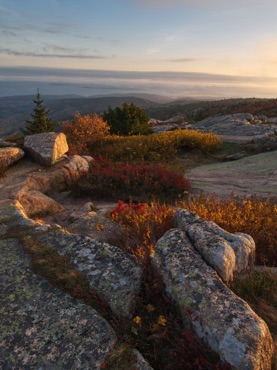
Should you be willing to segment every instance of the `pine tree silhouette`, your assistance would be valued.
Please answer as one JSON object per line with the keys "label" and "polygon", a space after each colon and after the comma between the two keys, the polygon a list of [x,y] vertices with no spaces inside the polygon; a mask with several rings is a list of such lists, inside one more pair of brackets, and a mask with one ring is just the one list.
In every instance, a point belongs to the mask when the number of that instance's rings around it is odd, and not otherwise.
{"label": "pine tree silhouette", "polygon": [[32,120],[26,120],[25,128],[24,128],[20,131],[22,131],[24,135],[32,135],[34,134],[53,131],[55,126],[54,124],[48,116],[49,110],[46,109],[43,105],[43,101],[40,96],[39,89],[37,89],[36,99],[32,101],[36,104],[34,110],[32,115],[31,113]]}

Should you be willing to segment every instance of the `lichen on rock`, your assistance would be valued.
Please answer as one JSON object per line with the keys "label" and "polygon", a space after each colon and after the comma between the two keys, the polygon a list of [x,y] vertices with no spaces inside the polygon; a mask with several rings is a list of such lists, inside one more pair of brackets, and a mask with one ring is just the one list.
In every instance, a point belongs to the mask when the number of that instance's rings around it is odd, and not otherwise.
{"label": "lichen on rock", "polygon": [[36,369],[89,369],[98,370],[105,361],[109,353],[113,348],[116,342],[116,337],[112,328],[94,309],[74,300],[68,295],[51,286],[48,282],[41,277],[34,274],[30,269],[30,259],[23,251],[19,242],[15,239],[0,240],[1,257],[0,262],[0,278],[1,302],[0,313],[1,317],[0,330],[0,369],[17,369],[21,368]]}
{"label": "lichen on rock", "polygon": [[242,274],[251,271],[254,265],[255,251],[255,242],[251,236],[241,233],[232,234],[224,230],[213,222],[205,220],[193,212],[182,209],[177,209],[175,216],[175,226],[186,232],[193,246],[201,255],[206,262],[215,269],[224,282],[228,283],[232,281],[235,275]]}
{"label": "lichen on rock", "polygon": [[231,365],[232,369],[270,370],[274,348],[271,335],[265,322],[255,314],[246,302],[239,298],[227,288],[212,267],[208,266],[199,254],[195,250],[185,232],[178,229],[173,229],[168,232],[157,242],[154,253],[151,258],[152,265],[156,272],[162,279],[165,284],[167,292],[179,308],[185,327],[193,329],[194,333],[220,355],[221,360]]}
{"label": "lichen on rock", "polygon": [[85,274],[89,282],[91,288],[101,297],[106,300],[113,312],[120,317],[130,317],[135,307],[135,302],[140,291],[142,275],[142,269],[137,265],[132,257],[128,255],[118,248],[107,243],[98,241],[85,236],[67,233],[62,230],[54,230],[37,236],[40,241],[46,246],[57,249],[60,254],[68,256],[73,267]]}

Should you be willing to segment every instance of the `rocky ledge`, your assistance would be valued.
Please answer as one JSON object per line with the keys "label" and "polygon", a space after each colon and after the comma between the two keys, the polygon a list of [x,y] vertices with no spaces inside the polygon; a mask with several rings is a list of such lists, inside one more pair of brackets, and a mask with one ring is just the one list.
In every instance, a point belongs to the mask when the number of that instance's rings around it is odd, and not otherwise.
{"label": "rocky ledge", "polygon": [[[125,255],[117,248],[99,243],[95,240],[76,235],[71,235],[55,227],[46,226],[29,219],[18,201],[5,200],[0,202],[0,247],[1,251],[0,268],[1,305],[0,312],[2,318],[0,328],[0,367],[4,369],[17,369],[21,368],[36,369],[100,369],[105,363],[109,354],[113,351],[117,343],[116,335],[108,322],[91,307],[84,304],[53,287],[43,278],[35,274],[31,268],[31,259],[24,251],[22,244],[23,237],[32,238],[33,243],[40,241],[46,247],[52,244],[61,249],[61,253],[65,255],[67,246],[73,266],[77,268],[87,276],[90,284],[101,296],[105,298],[117,317],[129,316],[134,308],[134,301],[138,296],[141,279],[141,270],[132,260],[130,256]],[[134,368],[148,370],[152,368],[136,350],[134,354]]]}
{"label": "rocky ledge", "polygon": [[[31,369],[39,368],[46,369],[55,368],[98,369],[104,364],[117,342],[116,336],[108,322],[92,308],[86,306],[54,288],[44,279],[34,274],[31,269],[31,261],[22,248],[22,240],[27,237],[47,248],[57,249],[60,254],[69,257],[72,268],[83,273],[89,282],[90,287],[102,298],[106,300],[115,317],[131,317],[134,311],[135,303],[138,298],[142,281],[142,271],[135,261],[116,247],[80,235],[70,234],[57,226],[43,225],[28,218],[21,204],[17,201],[7,200],[0,202],[0,217],[1,233],[0,245],[2,258],[0,266],[2,298],[1,314],[3,318],[0,333],[1,355],[0,365],[4,368],[14,368],[26,366]],[[152,259],[152,265],[157,275],[162,277],[168,294],[180,310],[185,326],[193,329],[195,336],[206,342],[220,357],[223,362],[229,364],[234,369],[270,370],[274,348],[272,339],[267,326],[262,319],[258,317],[244,301],[234,295],[216,272],[197,251],[193,238],[189,240],[186,232],[175,228],[158,241]],[[209,225],[209,233],[205,224],[200,232],[205,246],[213,245],[215,235],[221,234],[222,242],[226,244],[234,241],[236,246],[236,236],[219,231],[217,225]],[[250,269],[252,263],[248,237],[239,240],[239,247],[235,250],[244,256],[243,271]],[[152,368],[143,360],[144,369]],[[185,216],[180,210],[183,224]],[[190,224],[191,218],[186,222]]]}
{"label": "rocky ledge", "polygon": [[[63,190],[90,165],[91,158],[74,156],[48,170],[38,168],[33,172],[19,178],[15,181],[3,183],[0,189],[0,248],[1,252],[0,267],[1,304],[0,347],[0,367],[4,369],[101,369],[119,341],[111,326],[97,311],[51,286],[49,282],[33,272],[31,257],[25,253],[24,243],[28,240],[48,251],[67,258],[73,271],[79,271],[95,293],[106,302],[115,319],[132,318],[142,283],[143,271],[133,258],[116,247],[82,235],[72,234],[57,225],[44,224],[28,218],[41,212],[58,212],[61,205],[51,199],[51,193]],[[274,349],[270,332],[264,321],[254,313],[247,303],[232,293],[228,285],[232,280],[248,273],[253,268],[255,245],[251,237],[244,234],[230,234],[215,225],[200,218],[194,213],[183,210],[176,210],[175,220],[177,228],[169,231],[158,241],[151,259],[154,271],[164,282],[166,291],[179,310],[185,327],[190,328],[196,337],[210,346],[220,357],[222,362],[238,370],[270,370]],[[130,368],[147,370],[152,368],[139,352],[134,350]]]}
{"label": "rocky ledge", "polygon": [[177,229],[173,229],[164,235],[158,242],[155,248],[155,253],[152,258],[152,262],[157,274],[160,274],[166,286],[167,292],[176,303],[181,313],[184,324],[187,328],[192,329],[195,334],[205,342],[209,344],[211,348],[219,354],[222,361],[229,364],[232,369],[255,369],[263,370],[271,368],[271,360],[273,352],[273,341],[265,322],[256,315],[246,302],[234,295],[221,280],[213,268],[209,266],[197,252],[184,231]]}
{"label": "rocky ledge", "polygon": [[249,113],[238,113],[234,114],[210,117],[200,121],[190,123],[185,121],[185,118],[181,116],[174,117],[165,121],[161,121],[153,119],[148,122],[154,132],[159,133],[159,132],[168,131],[179,129],[191,129],[202,132],[210,132],[218,135],[222,137],[224,141],[228,142],[245,143],[251,143],[253,149],[260,150],[258,149],[268,150],[277,149],[277,118],[267,118],[265,115],[255,116]]}

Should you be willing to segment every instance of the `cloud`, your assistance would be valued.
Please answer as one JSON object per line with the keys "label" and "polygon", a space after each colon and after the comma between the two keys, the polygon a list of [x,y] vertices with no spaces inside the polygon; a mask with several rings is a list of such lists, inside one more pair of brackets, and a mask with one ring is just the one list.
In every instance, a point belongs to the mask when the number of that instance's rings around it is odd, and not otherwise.
{"label": "cloud", "polygon": [[168,71],[154,72],[126,71],[104,70],[67,69],[35,67],[0,67],[0,73],[2,70],[5,76],[39,76],[37,77],[46,76],[53,76],[81,78],[92,79],[98,78],[101,79],[126,80],[137,80],[146,81],[165,82],[167,81],[183,83],[184,80],[187,83],[193,83],[195,82],[211,84],[223,83],[222,84],[228,83],[241,84],[254,82],[255,83],[269,83],[267,82],[277,83],[277,78],[256,77],[248,76],[234,76],[218,74],[191,72],[172,72]]}
{"label": "cloud", "polygon": [[[10,32],[15,34],[14,31],[20,31],[20,35],[16,36],[22,36],[26,34],[26,32],[47,34],[54,35],[59,35],[64,34],[72,36],[76,38],[86,39],[95,41],[103,43],[103,42],[111,44],[119,43],[119,40],[112,38],[106,38],[99,35],[94,36],[83,34],[79,32],[74,30],[74,25],[72,22],[62,21],[59,19],[55,19],[50,21],[43,18],[41,21],[38,17],[37,19],[24,12],[10,8],[2,7],[0,3],[0,28],[7,32]],[[61,6],[57,0],[51,0],[55,6]]]}
{"label": "cloud", "polygon": [[170,62],[177,63],[184,63],[195,62],[201,60],[198,58],[178,58],[176,59],[171,59],[167,60]]}
{"label": "cloud", "polygon": [[117,44],[121,42],[117,39],[108,39],[101,36],[92,36],[84,35],[77,33],[75,33],[71,35],[77,38],[86,39],[97,41],[100,42],[105,42],[113,44]]}
{"label": "cloud", "polygon": [[58,25],[52,26],[51,25],[43,28],[37,27],[39,28],[33,28],[33,26],[30,27],[29,30],[43,32],[41,33],[56,34],[60,34],[65,32],[66,31],[65,27],[61,25]]}
{"label": "cloud", "polygon": [[48,53],[41,53],[22,51],[18,51],[6,48],[0,48],[0,53],[2,54],[6,54],[14,56],[39,57],[37,58],[59,58],[66,59],[64,58],[75,59],[109,59],[113,57],[110,57],[98,55],[76,54],[68,54]]}
{"label": "cloud", "polygon": [[132,1],[138,4],[138,5],[142,5],[145,7],[173,7],[177,5],[184,6],[191,5],[195,5],[199,6],[200,5],[207,6],[215,4],[219,4],[228,2],[230,0],[134,0]]}
{"label": "cloud", "polygon": [[8,36],[9,38],[9,36],[13,37],[17,37],[17,34],[14,32],[7,30],[1,30],[1,34],[4,36]]}
{"label": "cloud", "polygon": [[[2,27],[0,25],[1,32],[5,32],[5,36],[17,36],[24,35],[26,32],[47,34],[54,35],[59,35],[64,34],[72,36],[75,38],[91,40],[101,43],[116,44],[120,43],[120,40],[112,38],[105,38],[99,35],[94,36],[82,34],[78,32],[72,32],[72,26],[62,22],[50,22],[45,26],[42,27],[40,24],[35,24],[34,20],[29,21],[25,20],[16,24],[18,25],[12,24],[3,24]],[[15,31],[20,31],[20,35],[13,32]]]}
{"label": "cloud", "polygon": [[[50,51],[58,52],[63,53],[74,54],[78,53],[81,54],[81,53],[86,55],[89,51],[90,50],[84,49],[75,49],[58,45],[46,43],[41,44],[44,45],[43,49],[46,53],[50,53]],[[95,50],[96,54],[98,51]]]}
{"label": "cloud", "polygon": [[[187,6],[202,7],[217,6],[223,7],[226,6],[239,6],[243,4],[247,4],[252,6],[256,4],[260,5],[260,0],[131,0],[139,6],[148,7],[156,7],[154,8],[160,7],[164,7]],[[273,0],[263,0],[264,5],[268,4],[271,5],[273,4]]]}
{"label": "cloud", "polygon": [[[0,67],[0,75],[3,82],[0,88],[0,96],[7,95],[7,88],[10,88],[11,95],[17,95],[21,85],[23,94],[26,94],[26,85],[33,89],[37,86],[42,86],[48,94],[65,93],[80,93],[86,95],[121,92],[124,93],[132,91],[137,92],[143,92],[159,94],[162,92],[166,95],[174,97],[209,97],[222,96],[220,97],[241,96],[257,96],[257,92],[260,97],[276,97],[277,78],[266,78],[222,75],[203,73],[181,72],[141,72],[131,71],[127,72],[106,70],[84,70],[29,67]],[[60,85],[64,86],[63,90],[59,90]],[[51,84],[55,84],[50,88]]]}

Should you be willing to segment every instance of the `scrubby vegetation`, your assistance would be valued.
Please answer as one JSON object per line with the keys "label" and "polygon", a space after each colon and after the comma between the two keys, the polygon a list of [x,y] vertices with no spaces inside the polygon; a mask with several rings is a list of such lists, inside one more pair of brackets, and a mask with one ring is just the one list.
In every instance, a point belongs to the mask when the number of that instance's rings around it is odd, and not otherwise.
{"label": "scrubby vegetation", "polygon": [[77,114],[78,124],[82,127],[79,131],[75,131],[75,124],[67,123],[62,126],[65,134],[69,128],[69,140],[71,153],[75,152],[77,143],[79,145],[83,154],[91,154],[96,160],[92,163],[89,173],[85,173],[76,183],[74,187],[75,192],[98,197],[122,198],[127,199],[131,198],[145,201],[149,201],[152,196],[163,201],[170,201],[182,198],[186,195],[189,189],[189,183],[184,176],[184,169],[180,174],[176,169],[177,165],[167,166],[164,161],[176,161],[177,154],[182,151],[198,149],[205,153],[215,151],[221,144],[221,140],[217,135],[200,133],[192,130],[168,132],[146,136],[106,136],[107,127],[100,117],[92,116],[96,131],[99,125],[101,131],[97,138],[93,130],[86,129],[87,123],[91,121],[92,117],[85,116],[83,121],[81,116]]}
{"label": "scrubby vegetation", "polygon": [[[140,201],[149,201],[153,195],[158,200],[167,201],[175,200],[186,194],[189,189],[189,184],[183,175],[165,167],[161,162],[174,159],[179,152],[188,150],[197,149],[205,153],[216,151],[220,146],[221,140],[217,135],[200,133],[192,130],[179,130],[146,136],[108,136],[108,128],[105,122],[97,116],[83,116],[76,114],[76,124],[67,123],[62,127],[69,130],[69,141],[71,145],[75,143],[85,149],[86,154],[101,155],[92,165],[89,173],[84,175],[75,185],[75,192],[88,194],[95,197],[105,197],[109,196],[113,198],[134,199]],[[231,232],[243,232],[252,235],[257,245],[257,264],[276,265],[277,257],[277,251],[275,246],[277,229],[277,206],[268,199],[264,200],[254,197],[241,200],[232,196],[228,199],[222,200],[215,196],[202,195],[198,197],[190,197],[189,201],[180,205],[194,211],[202,217],[213,221],[223,228]],[[94,126],[90,131],[86,128],[92,121]],[[75,124],[79,126],[78,131],[74,130]],[[89,140],[93,141],[92,145]]]}
{"label": "scrubby vegetation", "polygon": [[230,99],[218,100],[195,102],[181,101],[177,101],[157,107],[153,106],[146,109],[146,111],[151,117],[163,120],[168,119],[174,116],[181,115],[185,117],[189,121],[198,121],[212,116],[229,114],[240,113],[251,113],[254,115],[265,115],[269,117],[275,117],[277,114],[277,99],[246,98],[245,99],[239,98],[234,98]]}
{"label": "scrubby vegetation", "polygon": [[[217,135],[200,133],[192,130],[179,130],[157,134],[132,136],[109,135],[105,121],[94,115],[95,129],[100,122],[99,128],[105,128],[97,138],[92,130],[81,128],[87,123],[77,116],[81,129],[69,123],[63,127],[64,133],[68,127],[73,130],[69,135],[70,152],[92,155],[95,159],[91,166],[89,173],[84,174],[75,184],[74,189],[77,194],[88,194],[93,198],[122,199],[109,215],[110,219],[120,226],[110,237],[109,242],[132,254],[144,270],[144,280],[141,297],[131,322],[113,322],[120,343],[105,366],[110,369],[128,369],[133,357],[132,348],[138,348],[156,369],[223,369],[218,360],[208,349],[200,346],[195,340],[190,331],[184,330],[180,316],[166,295],[163,284],[153,273],[150,266],[150,255],[153,251],[156,241],[168,230],[173,227],[173,218],[176,206],[192,210],[207,220],[211,220],[230,232],[243,232],[251,235],[257,244],[257,264],[276,265],[277,257],[276,243],[277,207],[269,199],[263,200],[255,197],[240,199],[232,196],[228,199],[221,200],[214,195],[188,196],[189,184],[184,175],[185,169],[180,173],[176,168],[178,154],[196,149],[205,154],[221,152],[221,140]],[[273,292],[276,287],[276,281],[262,273],[255,273],[243,281],[234,282],[232,289],[254,306],[258,299],[263,299],[267,302],[273,302]],[[127,134],[133,131],[130,125]],[[171,167],[165,164],[173,161]],[[110,109],[111,115],[116,113]],[[192,315],[188,308],[187,314]]]}
{"label": "scrubby vegetation", "polygon": [[172,206],[168,206],[153,202],[149,204],[145,203],[134,204],[131,200],[129,203],[119,200],[117,205],[118,206],[111,210],[109,216],[111,220],[123,227],[124,233],[121,228],[118,235],[114,235],[114,242],[122,247],[128,252],[133,254],[138,258],[139,262],[144,261],[148,261],[150,253],[151,253],[157,240],[167,231],[173,227],[174,208]]}
{"label": "scrubby vegetation", "polygon": [[61,131],[66,135],[69,146],[69,155],[78,154],[85,154],[89,152],[89,147],[93,146],[104,138],[109,133],[110,129],[106,122],[100,117],[96,114],[92,115],[81,115],[80,113],[76,113],[72,121],[66,121],[62,122],[61,127]]}
{"label": "scrubby vegetation", "polygon": [[[65,133],[68,141],[70,154],[85,154],[95,156],[101,156],[114,161],[135,161],[139,162],[172,160],[179,152],[186,150],[198,149],[205,153],[209,153],[218,149],[222,142],[218,136],[210,133],[203,133],[192,130],[178,130],[174,131],[148,135],[132,135],[127,136],[109,135],[109,133],[113,133],[112,128],[104,119],[105,115],[101,117],[96,114],[92,115],[82,115],[78,112],[74,117],[73,121],[66,121],[61,124],[61,131]],[[130,126],[137,125],[142,125],[139,123],[134,123]],[[133,130],[127,133],[133,133]]]}
{"label": "scrubby vegetation", "polygon": [[[173,227],[173,219],[175,207],[152,202],[151,204],[140,203],[136,204],[119,201],[117,206],[111,210],[109,217],[120,225],[118,232],[111,237],[111,243],[134,255],[138,262],[144,267],[145,277],[142,298],[137,308],[131,327],[131,331],[135,345],[158,369],[218,369],[223,368],[212,354],[208,354],[207,349],[199,350],[199,346],[190,332],[183,329],[179,314],[175,311],[164,292],[164,288],[159,280],[152,274],[149,261],[149,257],[157,240],[168,230]],[[276,242],[277,208],[271,201],[255,198],[241,200],[231,195],[229,199],[221,200],[214,196],[202,195],[198,197],[191,197],[189,201],[178,203],[178,207],[184,207],[196,212],[205,219],[212,220],[231,232],[241,231],[252,235],[257,244],[257,260],[270,264],[276,264],[276,248],[274,242]],[[257,271],[242,280],[236,280],[232,285],[232,290],[250,304],[265,320],[273,332],[275,329],[274,319],[277,313],[273,308],[277,301],[277,279],[269,271]],[[189,308],[186,314],[191,315]]]}
{"label": "scrubby vegetation", "polygon": [[[176,170],[176,164],[165,165],[165,161],[176,161],[177,154],[183,151],[198,149],[205,153],[211,152],[220,146],[221,141],[216,135],[180,130],[179,131],[145,136],[106,136],[92,145],[87,145],[87,154],[92,155],[95,159],[91,166],[89,173],[85,173],[75,184],[74,191],[78,194],[89,194],[92,198],[133,199],[130,203],[122,201],[110,212],[110,219],[120,226],[110,237],[109,242],[132,254],[144,270],[144,279],[141,296],[131,322],[113,322],[120,343],[106,365],[108,369],[113,369],[129,370],[133,355],[131,349],[137,347],[156,369],[178,370],[185,369],[228,369],[219,363],[219,359],[206,347],[196,341],[191,332],[183,329],[182,320],[176,309],[166,296],[163,284],[154,275],[150,265],[150,255],[157,240],[169,229],[173,226],[174,206],[167,204],[187,195],[189,184],[184,175],[184,168],[182,173]],[[153,196],[163,204],[156,201],[150,201]]]}
{"label": "scrubby vegetation", "polygon": [[108,161],[99,160],[92,163],[90,168],[90,172],[84,174],[76,183],[74,187],[75,192],[79,194],[84,194],[92,196],[96,198],[108,198],[112,199],[125,198],[131,198],[149,201],[153,195],[159,199],[170,200],[183,197],[189,189],[189,182],[185,179],[183,175],[176,173],[172,170],[157,166],[146,164],[115,164]]}
{"label": "scrubby vegetation", "polygon": [[270,302],[273,306],[277,307],[277,277],[272,274],[267,268],[261,268],[261,270],[255,270],[251,275],[246,278],[240,280],[236,280],[231,287],[234,292],[239,296],[246,300],[251,304],[257,305],[258,301],[262,299],[265,302]]}
{"label": "scrubby vegetation", "polygon": [[[139,349],[155,369],[178,370],[189,369],[228,369],[219,362],[217,357],[201,344],[197,343],[191,332],[184,329],[180,315],[165,293],[164,285],[154,274],[150,266],[150,255],[153,251],[156,241],[168,230],[173,227],[173,219],[176,206],[192,210],[205,219],[213,221],[226,230],[232,232],[241,232],[249,234],[254,238],[257,248],[257,263],[276,267],[277,255],[276,243],[277,237],[277,208],[274,202],[255,197],[240,199],[231,195],[228,199],[220,199],[215,195],[188,196],[189,183],[182,173],[164,163],[176,160],[177,155],[183,151],[199,150],[203,153],[212,153],[219,149],[222,140],[216,135],[200,133],[192,130],[179,130],[157,134],[129,136],[131,134],[148,134],[144,119],[141,123],[135,119],[125,122],[130,114],[128,104],[118,109],[109,109],[104,116],[76,114],[73,121],[65,121],[60,128],[67,136],[71,154],[90,154],[96,159],[91,165],[89,173],[84,173],[74,186],[74,192],[78,195],[88,194],[93,198],[120,199],[116,207],[111,210],[108,217],[119,226],[110,237],[110,243],[133,255],[144,270],[144,280],[140,299],[137,305],[134,317],[129,320],[119,321],[112,317],[105,302],[99,301],[82,275],[72,271],[68,261],[50,249],[46,249],[30,240],[24,240],[24,247],[32,256],[36,271],[53,280],[56,285],[93,306],[97,306],[115,329],[119,341],[119,345],[103,368],[112,369],[129,370],[133,347]],[[269,302],[273,301],[276,288],[276,280],[263,273],[256,272],[244,281],[234,283],[232,289],[250,303],[255,303],[261,298]],[[221,104],[215,105],[211,102],[201,110],[189,111],[194,119],[204,118],[205,114],[216,113]],[[233,101],[237,106],[237,111],[244,111],[240,103]],[[141,114],[131,106],[137,116]],[[188,308],[187,314],[190,318],[192,314]]]}
{"label": "scrubby vegetation", "polygon": [[[130,362],[124,365],[124,357],[122,358],[122,351],[126,350],[127,356],[131,355],[129,348],[133,346],[142,352],[155,369],[179,370],[188,369],[226,369],[230,368],[219,363],[219,358],[204,345],[197,342],[192,333],[184,329],[180,315],[166,294],[162,282],[154,275],[150,265],[150,255],[157,240],[168,230],[173,227],[174,207],[153,202],[149,204],[143,203],[137,203],[118,201],[117,206],[110,211],[109,217],[120,225],[117,233],[113,234],[109,242],[134,255],[137,261],[144,268],[144,280],[141,297],[137,305],[136,311],[129,328],[130,336],[122,338],[120,355],[116,359],[113,355],[107,369],[113,369],[114,362],[118,361],[117,369],[126,370],[130,368]],[[188,317],[192,314],[188,308],[187,313]]]}
{"label": "scrubby vegetation", "polygon": [[149,119],[147,115],[144,110],[138,107],[133,103],[125,103],[118,107],[112,109],[109,105],[108,110],[104,112],[103,117],[104,121],[106,121],[110,127],[111,134],[122,135],[146,135],[152,133],[152,131],[148,124]]}
{"label": "scrubby vegetation", "polygon": [[214,152],[221,144],[221,139],[216,135],[208,133],[202,133],[192,130],[176,130],[176,131],[154,134],[147,136],[127,136],[122,137],[118,136],[106,136],[103,140],[93,147],[91,145],[90,152],[93,155],[101,155],[114,161],[136,161],[140,162],[151,161],[162,161],[171,160],[176,157],[177,153],[188,150],[198,149],[206,153]]}

